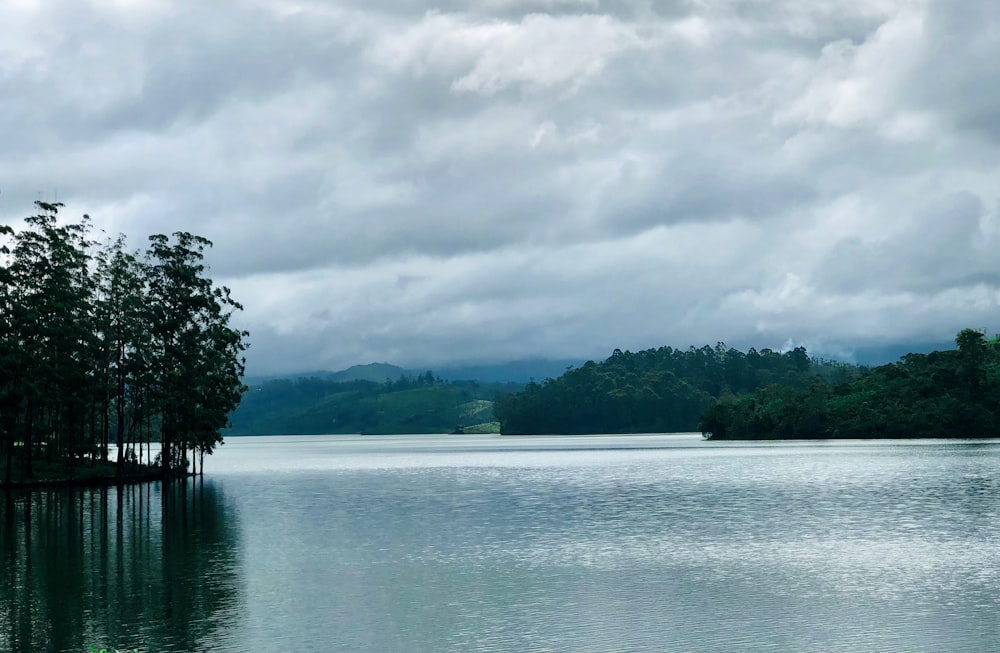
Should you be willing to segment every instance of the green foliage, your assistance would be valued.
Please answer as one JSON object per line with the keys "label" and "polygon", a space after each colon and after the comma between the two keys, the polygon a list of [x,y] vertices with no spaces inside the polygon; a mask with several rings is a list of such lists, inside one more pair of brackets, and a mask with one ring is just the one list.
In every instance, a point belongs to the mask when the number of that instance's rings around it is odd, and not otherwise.
{"label": "green foliage", "polygon": [[848,366],[809,359],[804,349],[798,348],[784,354],[767,349],[742,352],[719,343],[714,347],[690,348],[686,351],[665,347],[633,353],[617,350],[603,363],[588,362],[579,368],[571,368],[558,378],[529,384],[523,392],[498,398],[495,413],[504,434],[562,433],[567,434],[683,431],[696,429],[701,415],[719,397],[727,398],[778,383],[795,388],[804,388],[815,382],[817,375],[850,375],[856,372]]}
{"label": "green foliage", "polygon": [[470,381],[445,383],[429,372],[414,377],[407,375],[380,384],[362,380],[341,382],[313,377],[270,381],[251,386],[240,405],[231,416],[232,427],[225,432],[234,435],[358,433],[376,434],[403,433],[447,433],[457,428],[477,427],[492,420],[493,399],[498,393],[511,392],[522,387],[518,384],[482,384]]}
{"label": "green foliage", "polygon": [[188,449],[209,454],[221,440],[220,430],[228,425],[228,415],[238,404],[245,388],[242,383],[244,368],[242,354],[246,347],[242,339],[249,334],[229,327],[232,312],[243,309],[231,296],[228,287],[216,288],[204,274],[203,252],[212,245],[209,240],[184,232],[177,232],[172,239],[162,234],[151,236],[148,257],[150,335],[153,343],[150,363],[155,375],[154,393],[161,419],[161,443],[164,467],[167,471],[184,463],[184,452]]}
{"label": "green foliage", "polygon": [[137,459],[137,445],[155,429],[164,447],[164,472],[185,462],[185,451],[209,453],[220,440],[219,431],[241,396],[245,332],[230,328],[230,317],[240,307],[225,288],[216,288],[204,274],[203,251],[212,243],[187,233],[151,236],[147,253],[126,251],[124,236],[99,248],[90,238],[89,218],[63,225],[57,217],[62,204],[36,202],[39,213],[25,219],[25,229],[0,228],[0,437],[4,482],[13,481],[16,460],[19,481],[32,479],[37,456],[44,456],[46,464],[103,460],[113,437],[118,447],[118,474]]}
{"label": "green foliage", "polygon": [[992,437],[1000,435],[1000,345],[996,339],[990,341],[980,332],[965,328],[956,338],[957,350],[905,355],[898,362],[874,368],[855,378],[833,383],[820,379],[807,388],[771,386],[746,396],[721,398],[707,407],[702,416],[700,430],[716,439],[851,438]]}

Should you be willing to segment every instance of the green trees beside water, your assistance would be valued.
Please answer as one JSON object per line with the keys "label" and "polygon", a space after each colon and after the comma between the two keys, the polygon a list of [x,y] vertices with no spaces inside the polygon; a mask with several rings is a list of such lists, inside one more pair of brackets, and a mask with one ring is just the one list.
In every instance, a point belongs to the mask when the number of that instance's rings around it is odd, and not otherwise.
{"label": "green trees beside water", "polygon": [[688,431],[697,429],[702,412],[720,396],[744,394],[774,384],[794,389],[808,387],[817,378],[846,379],[858,373],[857,367],[832,362],[811,360],[801,346],[783,354],[769,349],[742,351],[718,343],[715,347],[690,348],[686,350],[663,347],[634,353],[617,350],[601,364],[591,361],[578,368],[571,368],[558,378],[529,384],[523,392],[498,398],[494,411],[505,434],[563,433],[568,434]]}
{"label": "green trees beside water", "polygon": [[872,369],[857,377],[837,383],[817,378],[806,387],[772,385],[742,396],[728,395],[711,404],[702,417],[700,429],[714,439],[856,438],[987,437],[1000,436],[1000,345],[996,339],[990,340],[980,331],[965,329],[956,336],[957,349],[926,354],[907,354],[897,362]]}
{"label": "green trees beside water", "polygon": [[781,353],[766,349],[743,352],[723,345],[682,350],[666,347],[633,353],[616,350],[608,360],[570,369],[558,378],[529,384],[523,392],[499,398],[494,408],[504,434],[665,432],[699,430],[713,439],[1000,437],[1000,338],[989,339],[980,331],[965,329],[956,336],[956,350],[906,354],[896,363],[870,368],[810,358],[802,347]]}
{"label": "green trees beside water", "polygon": [[111,443],[117,444],[117,470],[122,473],[130,462],[142,460],[142,444],[154,440],[161,441],[161,467],[165,474],[186,466],[188,452],[202,456],[221,442],[220,430],[241,397],[246,333],[230,325],[233,313],[241,308],[224,287],[217,287],[205,275],[204,252],[212,244],[206,239],[184,232],[150,237],[147,251],[128,251],[124,236],[102,244],[93,241],[89,217],[68,223],[59,219],[60,203],[35,202],[39,212],[25,219],[24,229],[0,228],[0,472],[5,483],[29,480],[42,468],[50,470],[106,457]]}

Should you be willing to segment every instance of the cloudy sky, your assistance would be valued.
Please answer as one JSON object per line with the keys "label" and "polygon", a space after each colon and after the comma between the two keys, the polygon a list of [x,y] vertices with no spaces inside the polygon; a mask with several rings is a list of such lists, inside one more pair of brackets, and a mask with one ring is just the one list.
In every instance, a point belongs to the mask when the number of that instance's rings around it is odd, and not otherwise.
{"label": "cloudy sky", "polygon": [[0,5],[0,221],[17,226],[37,199],[65,201],[69,215],[88,213],[109,233],[125,232],[137,248],[151,232],[193,231],[214,240],[211,275],[246,305],[240,323],[251,331],[250,373],[340,368],[376,360],[419,367],[540,357],[604,358],[611,350],[713,343],[776,348],[803,343],[814,355],[845,356],[869,346],[947,341],[966,325],[1000,331],[1000,4],[992,0],[502,0],[421,2],[414,0],[4,0]]}

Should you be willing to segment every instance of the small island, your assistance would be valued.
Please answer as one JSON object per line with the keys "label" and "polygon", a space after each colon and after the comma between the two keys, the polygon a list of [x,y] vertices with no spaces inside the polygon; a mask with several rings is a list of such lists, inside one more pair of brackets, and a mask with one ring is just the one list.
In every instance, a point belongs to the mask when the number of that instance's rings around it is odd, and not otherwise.
{"label": "small island", "polygon": [[0,487],[134,482],[183,476],[203,470],[203,458],[222,441],[220,433],[243,393],[245,332],[231,327],[231,316],[241,308],[225,287],[217,287],[205,274],[204,253],[212,242],[187,232],[151,235],[145,252],[128,250],[124,235],[99,245],[92,240],[89,217],[68,224],[59,219],[60,203],[38,202],[38,213],[27,218],[21,231],[0,225],[0,316]]}

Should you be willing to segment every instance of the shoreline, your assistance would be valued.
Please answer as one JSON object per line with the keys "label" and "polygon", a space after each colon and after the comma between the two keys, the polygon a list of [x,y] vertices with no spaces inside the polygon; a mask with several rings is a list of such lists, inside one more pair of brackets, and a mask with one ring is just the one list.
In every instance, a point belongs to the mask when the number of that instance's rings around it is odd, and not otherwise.
{"label": "shoreline", "polygon": [[0,480],[0,491],[17,490],[27,490],[119,486],[167,480],[185,479],[191,476],[189,472],[166,474],[159,468],[145,465],[139,466],[131,466],[119,475],[115,464],[107,461],[90,467],[85,465],[73,468],[58,470],[42,467],[29,479],[13,480],[9,483]]}

